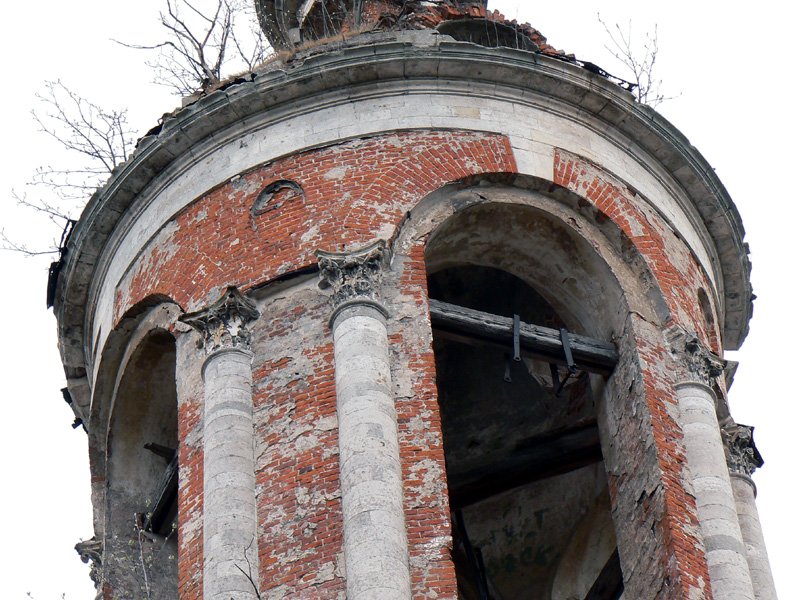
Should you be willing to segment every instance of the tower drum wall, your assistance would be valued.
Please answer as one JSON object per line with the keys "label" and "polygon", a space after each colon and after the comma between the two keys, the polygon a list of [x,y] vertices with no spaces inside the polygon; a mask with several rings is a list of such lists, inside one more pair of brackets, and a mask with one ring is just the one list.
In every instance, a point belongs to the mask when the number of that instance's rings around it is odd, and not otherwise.
{"label": "tower drum wall", "polygon": [[[552,582],[575,568],[588,594],[605,577],[625,587],[625,598],[722,598],[716,572],[741,575],[735,597],[755,598],[735,509],[723,553],[707,553],[708,536],[699,517],[705,509],[684,440],[686,423],[676,386],[692,380],[713,391],[708,399],[726,415],[726,383],[713,358],[742,342],[751,308],[747,261],[735,208],[703,160],[667,122],[608,81],[565,63],[523,51],[483,48],[424,31],[409,31],[372,41],[352,40],[337,53],[313,55],[211,94],[175,114],[90,204],[72,239],[57,306],[64,363],[77,382],[84,376],[95,393],[87,400],[94,445],[105,449],[117,392],[107,381],[122,377],[123,361],[115,359],[131,325],[168,306],[176,379],[178,453],[177,582],[181,599],[210,597],[217,562],[204,536],[210,513],[203,494],[225,483],[208,481],[208,454],[233,436],[252,435],[253,463],[237,462],[231,470],[252,470],[252,486],[237,483],[237,506],[255,506],[253,536],[228,557],[237,598],[473,598],[482,585],[513,598],[515,579],[557,598]],[[440,301],[498,315],[504,296],[524,298],[511,306],[526,322],[560,328],[614,347],[616,367],[567,377],[564,389],[536,356],[511,360],[503,382],[503,350],[484,361],[443,333],[430,308]],[[217,351],[238,351],[235,379],[251,360],[236,407],[217,400],[213,439],[203,421],[213,374],[205,369]],[[510,486],[488,472],[514,471],[527,449],[557,439],[572,444],[573,462]],[[574,533],[594,522],[608,561],[584,560]],[[512,389],[536,399],[503,415],[478,398],[497,393],[495,408],[511,400]],[[95,478],[95,511],[104,515],[111,500],[104,477]],[[230,415],[230,434],[225,433],[227,409],[252,415],[252,434]],[[108,597],[126,597],[122,581],[107,580]],[[103,474],[110,456],[98,449],[92,470]],[[555,509],[569,485],[575,490],[569,508]],[[459,397],[475,393],[473,408],[455,410]],[[727,477],[724,452],[717,453],[714,473]],[[492,497],[473,497],[492,483]]]}

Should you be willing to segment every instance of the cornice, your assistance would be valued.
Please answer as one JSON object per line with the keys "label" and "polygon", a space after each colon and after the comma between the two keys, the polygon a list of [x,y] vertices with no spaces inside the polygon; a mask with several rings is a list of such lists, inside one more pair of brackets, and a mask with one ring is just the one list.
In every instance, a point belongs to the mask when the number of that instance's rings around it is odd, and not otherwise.
{"label": "cornice", "polygon": [[749,264],[741,219],[727,192],[709,164],[678,130],[651,108],[634,102],[631,95],[607,80],[571,64],[529,52],[505,48],[489,48],[461,42],[425,30],[361,36],[350,40],[340,49],[314,54],[211,93],[173,114],[158,131],[141,139],[133,157],[114,172],[107,184],[92,197],[72,235],[57,287],[56,307],[62,356],[68,376],[75,377],[85,366],[92,343],[83,336],[90,319],[86,308],[92,305],[92,282],[102,278],[105,259],[112,254],[121,234],[141,210],[144,195],[152,201],[165,171],[175,176],[230,139],[242,135],[242,127],[254,128],[316,110],[328,103],[344,102],[360,94],[425,93],[446,92],[507,94],[519,102],[528,102],[585,118],[618,138],[615,144],[635,144],[661,165],[690,199],[710,237],[720,262],[716,276],[722,284],[725,348],[738,349],[746,334],[752,310]]}

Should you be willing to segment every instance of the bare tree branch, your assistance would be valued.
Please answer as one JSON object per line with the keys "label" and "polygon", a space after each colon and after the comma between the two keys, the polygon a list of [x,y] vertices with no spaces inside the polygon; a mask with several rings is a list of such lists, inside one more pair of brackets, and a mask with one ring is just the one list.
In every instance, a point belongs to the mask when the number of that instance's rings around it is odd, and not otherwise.
{"label": "bare tree branch", "polygon": [[[19,205],[44,216],[64,231],[75,218],[85,202],[129,156],[133,149],[133,133],[128,125],[127,110],[107,110],[75,93],[60,81],[47,81],[38,97],[42,107],[33,111],[33,117],[40,130],[79,160],[65,166],[40,166],[27,184],[31,196],[11,192],[12,199]],[[165,39],[149,44],[132,44],[117,42],[127,47],[156,52],[156,58],[147,64],[153,68],[155,82],[168,86],[182,95],[204,92],[220,84],[229,71],[252,69],[269,57],[272,51],[258,25],[251,0],[165,0],[159,19]],[[4,232],[0,232],[0,248],[30,255],[64,252],[57,241],[48,250],[33,250],[26,244],[12,240]]]}
{"label": "bare tree branch", "polygon": [[604,46],[616,59],[626,66],[636,87],[634,92],[639,102],[655,107],[667,100],[674,98],[674,96],[667,96],[661,91],[662,81],[656,77],[656,62],[658,55],[658,27],[654,25],[652,32],[647,32],[641,48],[636,48],[633,40],[632,25],[629,20],[627,29],[623,29],[619,24],[614,24],[613,29],[597,13],[598,22],[603,26],[611,44]]}
{"label": "bare tree branch", "polygon": [[256,596],[257,600],[261,600],[261,596],[257,585],[252,573],[252,565],[247,554],[256,539],[254,535],[250,542],[244,550],[243,555],[248,567],[247,572],[238,564],[234,562],[234,566],[247,578],[253,589]]}
{"label": "bare tree branch", "polygon": [[[40,130],[54,140],[63,148],[79,159],[75,167],[54,168],[50,166],[40,166],[26,185],[33,193],[33,199],[26,193],[21,194],[12,189],[10,195],[16,204],[44,216],[62,232],[74,220],[86,201],[117,167],[127,160],[132,150],[132,132],[128,126],[126,110],[106,110],[75,93],[60,81],[48,81],[37,97],[44,108],[31,111]],[[0,249],[15,251],[30,256],[60,252],[60,245],[55,239],[48,249],[32,249],[28,244],[13,240],[4,231],[0,237]]]}
{"label": "bare tree branch", "polygon": [[31,248],[27,244],[19,242],[8,237],[4,229],[0,229],[0,250],[16,252],[28,257],[32,257],[46,255],[54,255],[59,253],[57,242],[54,238],[50,247],[46,249],[40,249],[36,250]]}
{"label": "bare tree branch", "polygon": [[66,149],[74,150],[94,160],[98,160],[108,172],[126,159],[129,150],[123,142],[127,134],[127,110],[105,110],[73,92],[60,81],[46,81],[44,94],[37,94],[37,98],[45,104],[45,114],[33,111],[33,115],[41,130],[55,139]]}
{"label": "bare tree branch", "polygon": [[231,73],[245,69],[251,70],[270,56],[272,52],[257,24],[253,8],[248,0],[166,0],[166,8],[158,15],[167,39],[153,44],[133,44],[117,41],[121,45],[131,48],[158,52],[156,58],[146,63],[154,70],[154,82],[171,88],[182,97],[199,91],[203,92],[213,88]]}

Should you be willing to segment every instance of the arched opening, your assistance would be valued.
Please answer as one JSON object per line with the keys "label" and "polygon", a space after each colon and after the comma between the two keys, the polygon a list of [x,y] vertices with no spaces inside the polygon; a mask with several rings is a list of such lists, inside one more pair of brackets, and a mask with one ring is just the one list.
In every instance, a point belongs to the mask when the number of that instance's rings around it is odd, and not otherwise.
{"label": "arched opening", "polygon": [[[457,212],[434,231],[425,250],[438,390],[453,527],[453,553],[460,599],[529,598],[616,600],[622,595],[622,578],[610,512],[609,496],[597,422],[597,400],[613,361],[601,366],[603,352],[613,353],[609,334],[615,307],[609,306],[609,269],[587,242],[548,212],[523,205],[485,203]],[[595,343],[598,354],[594,363],[581,345]],[[563,579],[578,578],[581,583],[567,591]],[[542,335],[551,346],[536,347],[535,335]]]}
{"label": "arched opening", "polygon": [[104,580],[110,584],[116,597],[177,598],[177,534],[178,444],[177,393],[175,380],[176,360],[176,345],[173,336],[161,329],[144,332],[141,337],[134,336],[123,358],[117,378],[108,433],[105,542]]}

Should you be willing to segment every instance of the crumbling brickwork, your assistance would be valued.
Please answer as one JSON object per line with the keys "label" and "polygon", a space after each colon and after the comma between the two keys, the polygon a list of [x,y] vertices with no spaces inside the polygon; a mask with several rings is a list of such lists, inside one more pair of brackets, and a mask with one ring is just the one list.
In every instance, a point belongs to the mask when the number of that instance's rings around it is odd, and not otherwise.
{"label": "crumbling brickwork", "polygon": [[[196,306],[230,282],[246,287],[307,267],[316,247],[336,248],[394,232],[402,223],[404,213],[441,184],[481,173],[507,173],[516,171],[508,143],[500,137],[450,132],[400,134],[345,143],[295,156],[245,174],[195,202],[152,245],[119,293],[118,314],[148,296],[167,292],[184,306]],[[282,297],[269,304],[270,326],[257,329],[254,381],[259,464],[258,469],[262,580],[282,594],[304,593],[321,599],[342,590],[339,521],[334,389],[330,341],[325,328],[327,306],[321,296],[308,290],[299,296]],[[455,577],[448,554],[450,522],[446,491],[433,359],[429,338],[419,336],[400,319],[391,337],[398,372],[397,404],[406,493],[406,509],[414,590],[419,596],[435,591],[441,598],[454,594]],[[637,336],[643,379],[633,396],[646,398],[650,411],[642,427],[653,427],[653,445],[640,457],[665,475],[642,497],[639,512],[629,515],[635,530],[660,532],[653,549],[667,547],[673,559],[647,569],[674,582],[660,597],[709,587],[703,561],[694,563],[690,549],[699,543],[692,497],[683,483],[685,460],[673,441],[680,438],[668,376],[669,354],[655,333]],[[596,206],[599,218],[613,221],[648,262],[671,310],[671,319],[716,340],[690,295],[694,285],[709,286],[688,250],[674,235],[665,235],[666,224],[629,189],[594,165],[564,151],[555,152],[554,182],[574,191]],[[187,443],[182,491],[183,531],[194,531],[190,518],[202,504],[202,474],[197,472],[197,452]],[[405,263],[399,292],[423,308],[427,301],[423,239]],[[303,191],[275,209],[255,216],[249,211],[258,192],[272,180],[296,181]],[[197,539],[183,533],[181,572],[187,574],[181,584],[188,595],[197,585]],[[186,398],[181,430],[189,439],[196,424],[196,399]],[[611,479],[612,499],[627,485],[622,475]],[[665,562],[663,551],[641,555]],[[679,278],[692,280],[689,286],[677,287]],[[631,440],[649,434],[630,432]]]}
{"label": "crumbling brickwork", "polygon": [[178,404],[179,451],[180,477],[178,503],[178,549],[180,557],[178,575],[179,597],[192,600],[202,598],[203,582],[203,534],[202,525],[203,503],[203,461],[202,410],[203,394],[201,384],[200,362],[195,359],[196,347],[192,340],[186,335],[179,337],[177,367]]}
{"label": "crumbling brickwork", "polygon": [[658,284],[669,307],[671,321],[690,331],[697,332],[705,345],[720,355],[719,335],[716,323],[707,321],[698,302],[698,291],[702,290],[709,297],[715,297],[711,284],[701,268],[696,258],[687,246],[674,239],[676,234],[653,209],[642,201],[636,190],[624,184],[598,166],[587,160],[558,149],[555,154],[554,173],[554,182],[574,191],[595,205],[605,217],[615,222],[645,259]]}
{"label": "crumbling brickwork", "polygon": [[[73,366],[80,361],[93,389],[91,428],[93,481],[99,538],[128,526],[112,508],[118,490],[146,524],[157,468],[126,481],[125,472],[142,460],[137,449],[155,439],[178,439],[177,582],[162,568],[157,577],[177,586],[180,598],[310,598],[480,598],[480,586],[517,590],[529,583],[547,597],[555,580],[568,582],[584,598],[592,586],[617,586],[627,597],[656,600],[719,598],[725,568],[742,580],[743,599],[756,600],[743,557],[742,531],[728,518],[725,536],[714,535],[700,517],[711,505],[697,474],[707,466],[724,485],[728,469],[714,409],[728,422],[721,354],[742,339],[749,307],[748,265],[734,208],[700,160],[669,127],[609,82],[557,59],[419,31],[452,22],[487,20],[508,25],[546,54],[555,52],[535,29],[509,22],[479,2],[365,2],[364,19],[391,33],[298,57],[291,66],[216,92],[175,114],[117,176],[129,178],[99,195],[71,244],[59,308],[63,352]],[[137,412],[135,386],[120,394],[118,381],[144,381],[148,370],[130,361],[153,330],[174,350],[153,368],[169,393],[149,392],[147,404],[177,404],[176,432],[152,417],[139,431],[121,429],[113,415]],[[518,350],[520,329],[539,327],[558,350]],[[106,598],[126,598],[128,580],[94,568]],[[578,533],[588,527],[607,556],[583,561]],[[584,344],[611,362],[571,364],[571,345]],[[456,306],[466,330],[435,322],[435,306]],[[686,411],[693,401],[706,408],[701,429]],[[714,456],[699,462],[693,449],[713,441]],[[728,562],[713,552],[728,545],[740,553]],[[638,117],[604,113],[610,101]],[[572,490],[570,510],[551,500]],[[163,374],[175,370],[175,390]]]}
{"label": "crumbling brickwork", "polygon": [[[500,136],[446,131],[401,133],[362,140],[356,140],[280,160],[264,168],[247,173],[198,200],[157,237],[118,288],[117,315],[149,296],[164,293],[188,310],[204,302],[222,286],[233,284],[245,289],[315,263],[313,255],[318,248],[336,249],[371,240],[374,235],[389,237],[415,202],[445,183],[483,172],[513,172],[515,168],[508,141]],[[252,217],[250,211],[260,189],[277,179],[298,181],[304,193],[278,210]],[[233,280],[228,269],[231,264],[238,265]]]}

